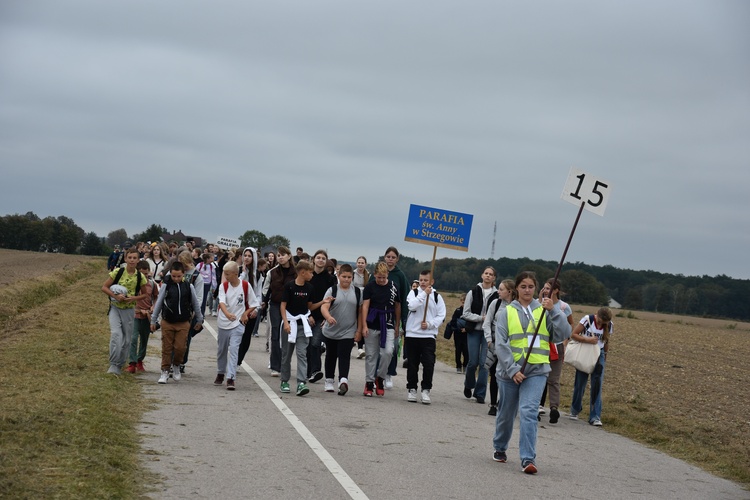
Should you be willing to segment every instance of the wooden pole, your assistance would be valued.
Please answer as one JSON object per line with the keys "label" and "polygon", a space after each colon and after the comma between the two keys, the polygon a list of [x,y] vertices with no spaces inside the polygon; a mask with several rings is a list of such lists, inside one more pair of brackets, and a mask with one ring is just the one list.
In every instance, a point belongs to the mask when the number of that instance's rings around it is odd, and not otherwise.
{"label": "wooden pole", "polygon": [[[582,202],[580,207],[566,245],[561,259],[555,272],[554,281],[556,282],[559,276],[571,242],[579,221],[586,202]],[[538,332],[546,311],[544,308],[536,326],[534,334],[530,343],[531,344],[527,352],[521,368],[521,373],[523,373],[528,362],[531,352],[531,346],[533,346],[538,335]]]}
{"label": "wooden pole", "polygon": [[[436,258],[437,246],[434,246],[430,275],[431,276],[431,280],[434,280],[434,274],[435,264]],[[426,297],[426,298],[424,311],[422,323],[426,320],[427,310],[429,302],[429,296]]]}

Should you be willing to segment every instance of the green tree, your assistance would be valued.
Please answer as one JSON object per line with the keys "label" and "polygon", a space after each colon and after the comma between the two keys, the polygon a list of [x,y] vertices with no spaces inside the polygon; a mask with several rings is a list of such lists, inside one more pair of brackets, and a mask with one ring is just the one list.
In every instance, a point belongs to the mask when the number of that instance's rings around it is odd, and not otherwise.
{"label": "green tree", "polygon": [[[253,247],[259,249],[269,244],[269,238],[265,234],[260,231],[256,230],[248,230],[239,238],[241,242],[242,247]],[[288,247],[288,239],[287,242]]]}
{"label": "green tree", "polygon": [[113,247],[116,245],[122,246],[128,239],[126,229],[122,228],[109,232],[106,238],[106,243],[109,247]]}
{"label": "green tree", "polygon": [[285,246],[288,248],[292,247],[289,239],[283,236],[279,235],[274,235],[269,237],[267,241],[266,245],[270,245],[277,248],[280,246]]}
{"label": "green tree", "polygon": [[605,305],[608,303],[609,296],[606,289],[603,284],[599,282],[590,274],[586,272],[578,270],[563,271],[560,275],[560,280],[562,284],[562,290],[565,294],[565,301],[580,304]]}
{"label": "green tree", "polygon": [[81,250],[81,254],[86,255],[98,256],[102,255],[106,255],[108,253],[104,243],[104,239],[99,237],[93,232],[89,232],[84,236],[82,245]]}
{"label": "green tree", "polygon": [[133,235],[133,241],[141,241],[145,242],[147,241],[156,242],[161,241],[162,235],[168,232],[167,228],[161,226],[157,224],[152,224],[142,233]]}

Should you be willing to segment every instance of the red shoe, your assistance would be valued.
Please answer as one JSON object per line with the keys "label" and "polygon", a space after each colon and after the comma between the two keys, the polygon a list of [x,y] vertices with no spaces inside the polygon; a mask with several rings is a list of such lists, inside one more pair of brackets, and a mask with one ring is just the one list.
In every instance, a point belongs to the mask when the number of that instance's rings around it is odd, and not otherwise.
{"label": "red shoe", "polygon": [[385,392],[383,382],[384,382],[382,378],[378,377],[376,380],[376,384],[375,393],[378,396],[384,396]]}
{"label": "red shoe", "polygon": [[373,391],[372,382],[367,382],[364,389],[363,395],[367,397],[372,397],[373,395]]}
{"label": "red shoe", "polygon": [[136,363],[130,363],[126,369],[127,372],[130,373],[135,373],[136,371]]}
{"label": "red shoe", "polygon": [[144,365],[142,361],[138,361],[136,365],[136,371],[140,372],[144,372],[146,371]]}

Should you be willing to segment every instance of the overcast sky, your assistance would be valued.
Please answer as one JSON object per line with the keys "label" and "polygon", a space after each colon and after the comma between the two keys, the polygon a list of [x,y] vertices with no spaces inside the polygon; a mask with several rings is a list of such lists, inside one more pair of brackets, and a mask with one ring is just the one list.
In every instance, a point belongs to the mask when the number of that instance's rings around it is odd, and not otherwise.
{"label": "overcast sky", "polygon": [[309,252],[326,247],[331,257],[352,261],[361,253],[373,261],[391,244],[406,255],[429,261],[433,247],[403,241],[410,203],[474,215],[469,252],[438,248],[437,258],[491,257],[494,222],[498,222],[494,257],[560,259],[578,209],[560,198],[571,166],[612,185],[605,215],[584,212],[566,260],[687,275],[720,274],[750,279],[750,1],[403,1],[205,2],[177,0],[111,2],[4,0],[0,5],[0,167],[3,175],[0,215],[34,212],[41,217],[64,215],[101,236],[122,227],[131,235],[154,223],[213,241],[220,236],[237,237],[249,229],[285,236]]}

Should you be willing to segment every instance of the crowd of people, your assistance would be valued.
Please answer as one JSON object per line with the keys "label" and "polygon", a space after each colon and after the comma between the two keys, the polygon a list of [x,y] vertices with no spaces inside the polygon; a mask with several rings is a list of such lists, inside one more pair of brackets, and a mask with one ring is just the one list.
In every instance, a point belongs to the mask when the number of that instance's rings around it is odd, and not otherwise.
{"label": "crowd of people", "polygon": [[[204,250],[188,242],[183,244],[141,243],[113,253],[108,262],[109,274],[101,290],[111,298],[109,317],[111,335],[108,373],[143,372],[149,333],[161,329],[162,351],[159,384],[181,380],[187,364],[191,339],[202,330],[205,316],[215,316],[218,332],[216,385],[235,391],[237,372],[264,321],[270,376],[279,378],[279,392],[306,396],[311,385],[324,379],[323,391],[345,396],[349,391],[350,358],[364,359],[364,397],[382,396],[392,387],[400,353],[406,368],[406,401],[431,405],[438,331],[447,318],[444,297],[436,291],[431,270],[424,270],[411,284],[398,265],[399,251],[390,246],[370,272],[365,256],[357,257],[356,265],[340,264],[321,249],[311,256],[298,247],[294,257],[285,245],[263,255],[254,247],[225,249],[209,244]],[[582,410],[583,394],[591,377],[589,424],[601,427],[603,373],[613,328],[611,311],[605,307],[574,324],[571,307],[563,301],[560,280],[550,279],[540,287],[534,273],[525,271],[496,285],[497,274],[492,267],[484,268],[479,283],[461,297],[461,303],[445,326],[445,335],[454,339],[456,372],[462,376],[463,396],[484,405],[489,387],[489,415],[495,416],[494,461],[505,462],[516,416],[520,422],[519,452],[523,472],[536,474],[536,433],[549,395],[550,423],[556,424],[560,417],[560,377],[567,339],[599,346],[600,355],[592,374],[576,371],[569,419],[577,420]],[[292,357],[296,357],[295,387],[291,385]]]}

